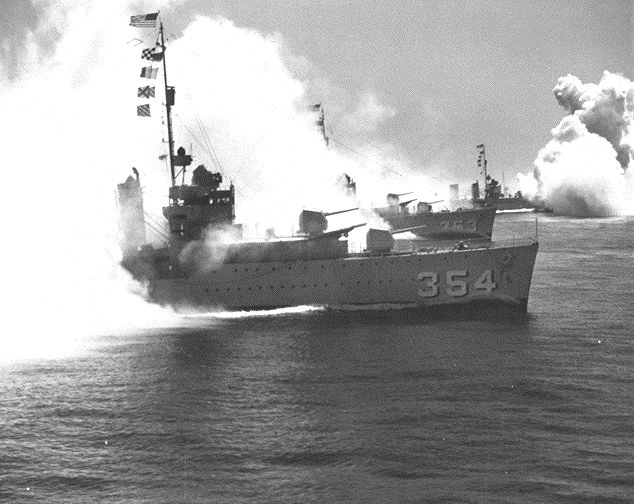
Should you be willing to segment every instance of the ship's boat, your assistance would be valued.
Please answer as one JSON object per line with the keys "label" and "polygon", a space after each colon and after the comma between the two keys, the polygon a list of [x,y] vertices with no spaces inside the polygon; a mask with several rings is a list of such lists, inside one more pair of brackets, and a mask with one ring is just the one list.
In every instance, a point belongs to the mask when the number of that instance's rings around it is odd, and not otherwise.
{"label": "ship's boat", "polygon": [[422,237],[439,240],[456,239],[491,239],[496,211],[494,207],[478,208],[460,208],[454,211],[433,211],[432,205],[440,202],[418,202],[415,206],[415,210],[411,211],[409,207],[417,199],[411,199],[401,202],[400,197],[410,193],[394,194],[387,194],[387,206],[374,209],[395,230],[410,230],[415,234]]}
{"label": "ship's boat", "polygon": [[[181,148],[174,155],[170,116],[174,92],[166,84],[166,94],[171,90],[171,99],[165,100],[170,155],[171,185],[169,189],[169,204],[162,210],[170,231],[166,245],[158,248],[145,244],[143,197],[138,173],[118,186],[123,256],[122,264],[136,278],[146,284],[149,297],[155,302],[176,307],[199,307],[235,310],[272,308],[305,305],[317,305],[333,307],[432,307],[436,306],[485,305],[510,307],[521,312],[526,311],[532,274],[538,248],[538,242],[532,239],[505,244],[491,242],[475,245],[460,242],[442,249],[428,248],[396,252],[392,230],[370,229],[365,233],[365,245],[361,251],[352,251],[346,238],[352,230],[366,224],[362,223],[341,229],[328,230],[328,213],[305,210],[300,214],[298,235],[282,239],[268,232],[268,239],[260,241],[243,240],[241,227],[235,222],[235,186],[223,187],[223,176],[198,165],[189,182],[178,184],[174,167],[181,167],[181,173],[192,163],[192,157]],[[162,23],[159,30],[164,64],[165,48]]]}

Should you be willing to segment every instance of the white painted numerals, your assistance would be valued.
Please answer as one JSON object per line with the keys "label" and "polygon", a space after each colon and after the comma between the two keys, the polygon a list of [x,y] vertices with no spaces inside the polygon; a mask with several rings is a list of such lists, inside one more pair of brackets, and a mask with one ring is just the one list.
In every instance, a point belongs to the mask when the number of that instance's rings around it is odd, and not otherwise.
{"label": "white painted numerals", "polygon": [[422,272],[417,275],[417,279],[423,282],[423,287],[419,288],[417,292],[419,296],[423,297],[428,298],[434,297],[438,295],[439,291],[438,282],[439,284],[439,277],[438,273],[434,272]]}
{"label": "white painted numerals", "polygon": [[453,297],[461,297],[466,295],[468,291],[467,280],[468,275],[468,271],[464,270],[457,270],[455,271],[447,271],[446,276],[447,290],[447,294]]}
{"label": "white painted numerals", "polygon": [[496,289],[497,285],[493,280],[493,275],[492,270],[485,270],[475,283],[475,289],[479,291],[484,291],[489,294],[495,289]]}
{"label": "white painted numerals", "polygon": [[[461,297],[466,296],[469,292],[469,271],[465,270],[452,270],[446,272],[446,294],[452,297]],[[438,296],[440,292],[440,278],[438,273],[434,272],[422,272],[417,275],[417,279],[422,283],[421,287],[417,290],[419,296],[425,298],[432,298]],[[497,288],[494,278],[492,270],[485,270],[472,286],[475,291],[490,294]]]}

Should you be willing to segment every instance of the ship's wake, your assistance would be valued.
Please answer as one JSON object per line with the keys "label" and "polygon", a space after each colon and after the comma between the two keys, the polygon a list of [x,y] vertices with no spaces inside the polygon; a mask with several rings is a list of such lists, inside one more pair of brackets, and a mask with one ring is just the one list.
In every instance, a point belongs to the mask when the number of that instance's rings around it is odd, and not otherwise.
{"label": "ship's wake", "polygon": [[532,173],[519,176],[523,192],[533,198],[541,199],[558,214],[581,217],[601,217],[621,215],[631,215],[634,211],[634,179],[628,167],[631,161],[634,143],[634,83],[624,77],[605,71],[599,84],[583,84],[578,78],[571,75],[561,77],[553,91],[558,102],[569,113],[552,131],[553,138],[539,153]]}
{"label": "ship's wake", "polygon": [[292,315],[305,314],[319,312],[323,312],[327,309],[322,306],[303,305],[291,307],[277,308],[258,310],[230,311],[217,310],[219,311],[202,311],[180,312],[185,319],[200,320],[211,320],[215,319],[226,320],[233,320],[270,317],[282,317]]}

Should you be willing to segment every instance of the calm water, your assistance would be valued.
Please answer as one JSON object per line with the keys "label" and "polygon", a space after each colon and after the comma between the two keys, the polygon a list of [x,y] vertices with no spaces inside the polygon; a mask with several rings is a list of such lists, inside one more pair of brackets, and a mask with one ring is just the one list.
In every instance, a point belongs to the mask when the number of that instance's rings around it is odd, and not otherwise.
{"label": "calm water", "polygon": [[[634,491],[634,219],[573,220],[540,215],[540,247],[527,316],[476,320],[430,319],[419,314],[336,314],[319,311],[261,316],[209,317],[196,329],[158,329],[89,339],[85,352],[71,358],[0,364],[0,502],[230,502],[234,503],[285,502],[632,502]],[[533,215],[500,216],[495,226],[498,237],[533,233]]]}

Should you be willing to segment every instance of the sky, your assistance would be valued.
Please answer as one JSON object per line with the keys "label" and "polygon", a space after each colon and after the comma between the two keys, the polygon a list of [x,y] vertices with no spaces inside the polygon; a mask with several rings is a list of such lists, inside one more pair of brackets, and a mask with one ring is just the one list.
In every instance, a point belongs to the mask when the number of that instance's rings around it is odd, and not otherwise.
{"label": "sky", "polygon": [[[530,169],[539,149],[549,140],[550,132],[564,114],[553,98],[552,90],[559,77],[571,73],[585,82],[597,82],[605,69],[633,78],[632,31],[632,3],[628,1],[371,1],[367,2],[301,1],[293,2],[241,2],[237,1],[191,2],[191,8],[213,5],[208,9],[227,17],[239,25],[282,34],[292,51],[305,57],[315,65],[319,73],[354,96],[365,90],[373,91],[382,104],[395,109],[396,114],[382,124],[375,134],[400,146],[420,169],[436,174],[447,172],[455,175],[456,181],[469,180],[474,176],[475,157],[472,148],[479,143],[486,143],[491,169],[506,171],[507,176]],[[346,131],[340,131],[335,120],[332,126],[336,135],[346,137]]]}
{"label": "sky", "polygon": [[[634,78],[634,14],[631,0],[520,1],[479,0],[475,1],[419,1],[251,0],[188,0],[163,11],[169,37],[177,39],[197,15],[222,16],[239,26],[282,39],[284,49],[300,62],[298,75],[306,85],[307,98],[324,104],[333,149],[363,151],[370,144],[381,148],[387,144],[410,169],[443,182],[460,182],[464,187],[477,177],[475,145],[485,142],[490,171],[500,179],[503,171],[509,188],[516,189],[515,174],[530,171],[540,149],[550,140],[550,132],[565,114],[551,93],[559,77],[572,73],[584,82],[598,82],[604,70]],[[3,0],[3,11],[0,15],[1,38],[4,49],[0,52],[11,69],[17,64],[16,51],[26,30],[37,25],[38,7],[22,0]],[[383,117],[372,130],[357,131],[346,118],[366,99],[383,110]],[[379,154],[373,169],[382,170],[384,165],[401,170]],[[140,13],[149,4],[138,1]],[[228,51],[227,47],[216,47],[215,51]]]}

